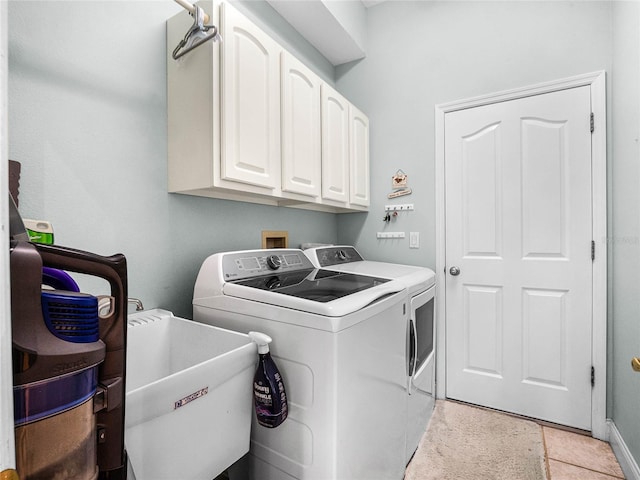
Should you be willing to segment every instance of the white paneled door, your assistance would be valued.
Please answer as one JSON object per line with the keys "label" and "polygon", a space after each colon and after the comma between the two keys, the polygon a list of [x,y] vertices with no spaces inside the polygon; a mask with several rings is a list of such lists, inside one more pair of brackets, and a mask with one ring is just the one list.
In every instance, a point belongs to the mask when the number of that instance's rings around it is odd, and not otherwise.
{"label": "white paneled door", "polygon": [[451,398],[591,431],[592,301],[592,177],[589,85],[446,113],[445,119],[446,327],[446,396]]}

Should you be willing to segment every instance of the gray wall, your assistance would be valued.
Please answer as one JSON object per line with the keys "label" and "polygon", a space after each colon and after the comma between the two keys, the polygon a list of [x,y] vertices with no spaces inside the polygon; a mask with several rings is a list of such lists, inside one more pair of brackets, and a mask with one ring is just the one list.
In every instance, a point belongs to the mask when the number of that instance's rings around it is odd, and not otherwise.
{"label": "gray wall", "polygon": [[[611,70],[611,2],[461,2],[390,1],[370,8],[368,14],[368,51],[365,59],[336,68],[336,87],[370,117],[372,187],[372,205],[368,216],[341,215],[338,219],[340,241],[357,244],[365,257],[435,267],[435,236],[434,105],[599,70]],[[391,190],[391,177],[399,168],[408,174],[412,194],[390,202],[386,196]],[[403,213],[386,228],[382,222],[384,205],[394,203],[415,203],[415,212]],[[375,233],[384,229],[408,232],[405,240],[378,240]],[[420,249],[409,249],[409,231],[420,231]]]}
{"label": "gray wall", "polygon": [[613,68],[610,84],[613,92],[611,106],[610,137],[613,150],[609,163],[611,169],[609,215],[611,231],[608,241],[610,251],[609,272],[610,281],[609,354],[610,381],[609,412],[635,459],[640,465],[640,416],[637,411],[640,397],[640,374],[632,372],[629,362],[633,356],[640,356],[640,159],[639,141],[640,137],[640,2],[614,2]]}
{"label": "gray wall", "polygon": [[[130,296],[141,298],[147,308],[162,307],[191,319],[191,296],[196,275],[203,258],[216,251],[261,248],[261,230],[288,230],[291,247],[309,241],[333,243],[337,240],[336,216],[332,214],[167,194],[165,20],[182,10],[173,1],[70,1],[40,2],[11,0],[9,7],[9,157],[22,163],[20,210],[24,218],[46,219],[54,224],[56,243],[105,255],[121,252],[127,257]],[[264,2],[243,2],[238,7],[260,23],[326,79],[333,81],[333,67]],[[104,286],[85,278],[81,286],[97,294]]]}

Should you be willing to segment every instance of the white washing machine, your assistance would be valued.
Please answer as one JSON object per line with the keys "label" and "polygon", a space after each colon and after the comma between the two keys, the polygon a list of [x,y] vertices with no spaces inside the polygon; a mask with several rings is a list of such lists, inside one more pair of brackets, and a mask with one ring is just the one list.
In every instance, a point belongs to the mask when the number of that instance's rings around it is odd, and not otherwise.
{"label": "white washing machine", "polygon": [[410,310],[408,334],[408,341],[411,351],[407,368],[407,391],[408,415],[406,441],[406,460],[408,464],[415,451],[430,419],[435,403],[435,324],[434,320],[435,294],[435,273],[428,268],[364,260],[353,246],[322,246],[303,250],[316,267],[331,269],[337,271],[394,279],[403,283],[408,291]]}
{"label": "white washing machine", "polygon": [[229,471],[233,479],[395,480],[403,479],[405,466],[407,408],[406,395],[408,297],[405,285],[395,280],[315,268],[300,249],[274,249],[219,253],[207,258],[202,265],[196,281],[193,300],[194,320],[242,332],[257,330],[272,336],[271,353],[283,376],[289,402],[289,416],[283,424],[273,429],[262,427],[253,418],[250,453]]}

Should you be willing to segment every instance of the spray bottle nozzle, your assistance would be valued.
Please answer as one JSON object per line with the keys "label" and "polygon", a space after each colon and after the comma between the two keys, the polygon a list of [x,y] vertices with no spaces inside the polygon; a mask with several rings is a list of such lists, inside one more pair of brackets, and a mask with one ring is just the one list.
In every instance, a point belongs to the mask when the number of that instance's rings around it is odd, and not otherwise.
{"label": "spray bottle nozzle", "polygon": [[269,345],[272,341],[271,337],[265,334],[258,332],[251,331],[247,334],[253,342],[257,345],[259,354],[264,354],[269,352]]}

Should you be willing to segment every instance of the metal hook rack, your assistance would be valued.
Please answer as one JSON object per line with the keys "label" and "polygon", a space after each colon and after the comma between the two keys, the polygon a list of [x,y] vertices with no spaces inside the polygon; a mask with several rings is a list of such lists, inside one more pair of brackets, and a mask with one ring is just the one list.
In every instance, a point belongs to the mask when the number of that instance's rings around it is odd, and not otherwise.
{"label": "metal hook rack", "polygon": [[179,4],[189,11],[194,18],[194,23],[185,36],[179,43],[172,53],[173,60],[176,60],[197,47],[210,40],[218,41],[222,40],[217,27],[213,25],[205,25],[205,21],[209,21],[209,17],[199,6],[190,4],[184,0],[174,0]]}

